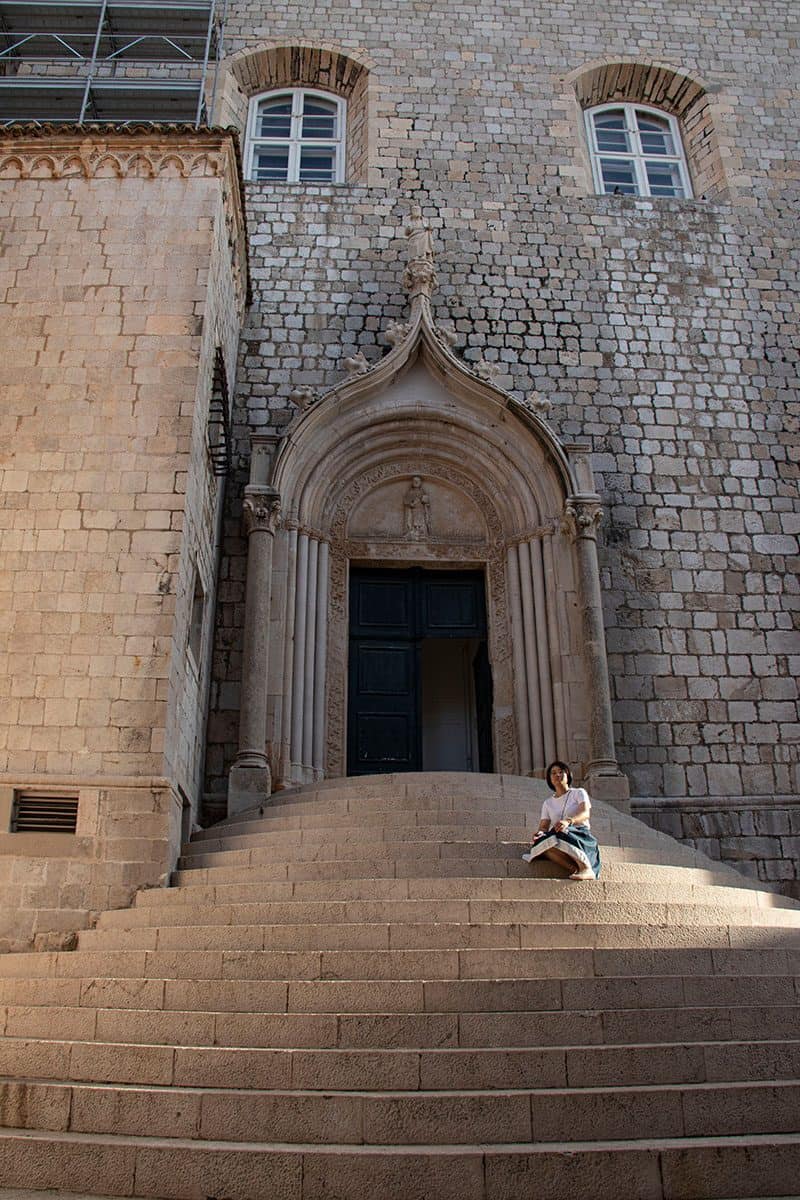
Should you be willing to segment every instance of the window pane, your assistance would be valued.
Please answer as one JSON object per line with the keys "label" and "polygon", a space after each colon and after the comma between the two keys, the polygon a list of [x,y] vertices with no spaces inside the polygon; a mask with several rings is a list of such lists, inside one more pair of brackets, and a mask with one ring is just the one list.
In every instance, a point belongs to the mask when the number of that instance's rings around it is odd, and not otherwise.
{"label": "window pane", "polygon": [[654,196],[661,196],[684,197],[685,193],[681,180],[678,164],[653,161],[647,161],[645,164],[650,192]]}
{"label": "window pane", "polygon": [[639,128],[643,153],[649,155],[656,154],[674,156],[676,153],[668,122],[637,112],[637,123]]}
{"label": "window pane", "polygon": [[288,174],[289,147],[273,146],[256,148],[253,157],[253,179],[260,181],[286,181]]}
{"label": "window pane", "polygon": [[334,103],[307,96],[304,101],[302,128],[302,136],[307,139],[334,138],[336,134],[336,123],[337,107]]}
{"label": "window pane", "polygon": [[280,138],[289,138],[291,131],[291,122],[292,102],[291,97],[285,97],[279,100],[264,102],[259,108],[255,136],[259,137]]}
{"label": "window pane", "polygon": [[638,190],[633,165],[630,161],[612,159],[600,159],[600,163],[604,194],[618,193],[623,194],[638,194]]}
{"label": "window pane", "polygon": [[329,182],[335,179],[335,149],[303,147],[301,151],[299,178],[300,182]]}
{"label": "window pane", "polygon": [[602,152],[611,153],[616,152],[623,153],[630,152],[631,148],[629,135],[625,127],[624,110],[615,110],[595,115],[594,122],[598,149]]}

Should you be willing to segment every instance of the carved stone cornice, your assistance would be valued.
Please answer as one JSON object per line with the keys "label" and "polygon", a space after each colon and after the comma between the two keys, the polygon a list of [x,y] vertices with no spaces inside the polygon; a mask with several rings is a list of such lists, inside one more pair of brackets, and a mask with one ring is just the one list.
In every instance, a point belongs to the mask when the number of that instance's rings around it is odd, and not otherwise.
{"label": "carved stone cornice", "polygon": [[272,535],[276,532],[280,520],[281,510],[281,500],[279,492],[270,487],[255,487],[249,484],[245,491],[243,503],[243,519],[245,531],[248,536],[256,532],[266,532]]}
{"label": "carved stone cornice", "polygon": [[0,132],[0,178],[31,179],[107,178],[204,177],[218,177],[224,174],[230,156],[235,156],[231,134],[225,132],[191,131],[179,126],[140,128],[130,132],[102,127],[51,127],[40,129],[5,129]]}
{"label": "carved stone cornice", "polygon": [[562,531],[574,541],[583,538],[596,539],[598,528],[603,516],[602,505],[597,497],[570,497],[566,501],[561,523]]}

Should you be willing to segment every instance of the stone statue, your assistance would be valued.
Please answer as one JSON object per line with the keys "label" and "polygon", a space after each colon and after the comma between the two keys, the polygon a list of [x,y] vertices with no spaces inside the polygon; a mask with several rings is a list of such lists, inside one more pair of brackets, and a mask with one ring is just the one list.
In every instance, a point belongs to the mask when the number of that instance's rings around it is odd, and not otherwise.
{"label": "stone statue", "polygon": [[436,274],[434,265],[433,238],[430,227],[424,220],[420,205],[413,205],[404,231],[407,239],[408,251],[408,260],[404,275],[404,285],[411,295],[412,299],[417,296],[430,297],[436,283]]}
{"label": "stone statue", "polygon": [[406,492],[403,500],[405,535],[409,540],[420,540],[429,536],[431,532],[430,521],[430,502],[429,497],[422,485],[422,480],[420,476],[413,476],[411,485]]}
{"label": "stone statue", "polygon": [[420,205],[414,205],[411,210],[405,230],[408,241],[408,256],[410,261],[422,261],[433,262],[433,241],[430,227],[425,223]]}

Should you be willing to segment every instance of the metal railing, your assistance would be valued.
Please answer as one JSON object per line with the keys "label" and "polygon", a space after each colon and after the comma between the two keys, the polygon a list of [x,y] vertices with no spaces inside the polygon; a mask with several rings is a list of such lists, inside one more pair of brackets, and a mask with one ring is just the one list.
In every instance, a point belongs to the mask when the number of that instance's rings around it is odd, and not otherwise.
{"label": "metal railing", "polygon": [[[18,3],[0,0],[0,123],[31,121],[77,122],[170,120],[195,124],[210,123],[215,95],[227,0],[178,0],[174,3],[151,2],[136,4],[107,0],[88,3],[83,0],[42,0],[38,3]],[[135,79],[123,74],[124,64],[146,65],[145,79]],[[63,65],[66,69],[54,76],[49,67]],[[131,115],[125,116],[126,102]]]}

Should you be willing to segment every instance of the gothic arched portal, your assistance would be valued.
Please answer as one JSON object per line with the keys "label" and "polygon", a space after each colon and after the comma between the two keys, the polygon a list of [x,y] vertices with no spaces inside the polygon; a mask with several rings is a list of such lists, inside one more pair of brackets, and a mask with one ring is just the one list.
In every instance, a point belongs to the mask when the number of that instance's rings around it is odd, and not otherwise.
{"label": "gothic arched portal", "polygon": [[292,395],[300,410],[270,462],[270,447],[254,438],[253,470],[245,501],[250,537],[240,753],[231,778],[231,808],[243,807],[265,771],[273,787],[347,774],[349,575],[354,567],[480,572],[485,581],[486,645],[492,684],[490,731],[494,771],[517,774],[540,773],[553,757],[566,758],[609,799],[625,793],[614,753],[595,538],[600,511],[585,447],[564,448],[537,414],[492,384],[485,369],[469,370],[450,350],[446,334],[433,324],[428,292],[433,271],[429,235],[417,222],[408,226],[411,260],[405,277],[412,293],[411,319],[389,331],[393,350],[371,369],[361,355],[347,361],[349,378],[322,398],[302,388]]}

